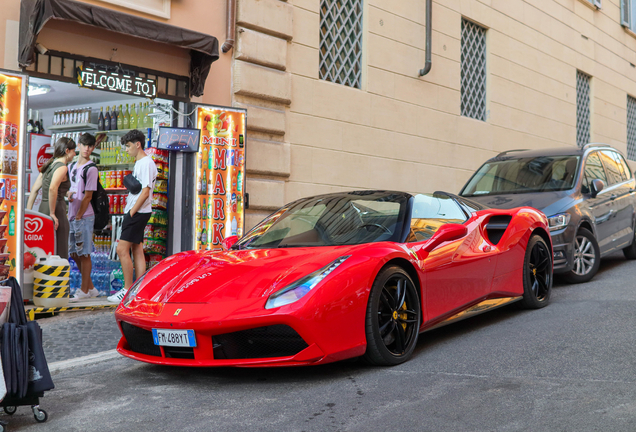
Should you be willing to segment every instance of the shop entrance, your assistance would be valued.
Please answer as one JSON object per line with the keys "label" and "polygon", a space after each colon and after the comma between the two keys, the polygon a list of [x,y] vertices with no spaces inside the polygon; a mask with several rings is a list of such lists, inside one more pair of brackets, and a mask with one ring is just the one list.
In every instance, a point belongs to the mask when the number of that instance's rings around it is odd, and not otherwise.
{"label": "shop entrance", "polygon": [[[123,186],[123,177],[133,170],[134,165],[120,141],[123,135],[134,128],[145,133],[147,153],[154,159],[159,174],[153,193],[153,215],[144,235],[147,268],[164,258],[167,252],[169,198],[168,194],[169,154],[151,146],[159,126],[171,126],[173,101],[159,98],[153,100],[124,94],[83,88],[68,82],[36,77],[31,77],[29,83],[25,189],[25,203],[31,204],[31,210],[37,212],[41,202],[42,190],[33,189],[42,166],[51,157],[56,141],[63,137],[71,138],[77,143],[82,134],[89,133],[95,136],[97,145],[91,157],[97,166],[100,174],[99,180],[109,196],[110,223],[102,230],[94,231],[95,252],[90,256],[93,264],[92,279],[93,283],[103,296],[110,295],[123,286],[123,277],[116,252],[116,245],[121,233],[121,224],[126,203],[127,191]],[[29,298],[29,284],[33,282],[33,268],[29,267],[24,272],[25,298]],[[71,263],[71,292],[80,286],[80,277],[76,267]],[[29,252],[38,257],[46,255],[46,251],[36,243],[26,246],[25,252]],[[49,215],[36,215],[47,219]]]}

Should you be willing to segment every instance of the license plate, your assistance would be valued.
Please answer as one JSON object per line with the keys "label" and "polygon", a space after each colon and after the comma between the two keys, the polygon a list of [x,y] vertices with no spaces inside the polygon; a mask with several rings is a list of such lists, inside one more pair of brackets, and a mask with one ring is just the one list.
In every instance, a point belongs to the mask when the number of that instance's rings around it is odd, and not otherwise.
{"label": "license plate", "polygon": [[196,339],[194,330],[176,330],[156,329],[152,329],[154,345],[165,346],[188,347],[196,347]]}

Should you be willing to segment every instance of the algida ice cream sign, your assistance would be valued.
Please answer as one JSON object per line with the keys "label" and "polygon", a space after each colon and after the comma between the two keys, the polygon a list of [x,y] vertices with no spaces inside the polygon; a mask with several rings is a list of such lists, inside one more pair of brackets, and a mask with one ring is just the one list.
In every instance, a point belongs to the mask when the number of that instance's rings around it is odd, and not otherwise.
{"label": "algida ice cream sign", "polygon": [[156,81],[151,79],[137,77],[119,73],[108,72],[91,68],[77,68],[77,74],[78,86],[88,88],[102,90],[143,97],[154,99],[157,95],[157,90]]}

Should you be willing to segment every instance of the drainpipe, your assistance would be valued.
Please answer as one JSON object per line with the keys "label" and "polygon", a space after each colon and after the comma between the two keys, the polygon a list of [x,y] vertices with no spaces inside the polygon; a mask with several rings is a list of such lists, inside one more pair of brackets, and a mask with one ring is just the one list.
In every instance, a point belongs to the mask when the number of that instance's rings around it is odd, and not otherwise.
{"label": "drainpipe", "polygon": [[426,57],[425,64],[424,68],[419,70],[419,77],[426,75],[431,70],[432,64],[431,56],[432,34],[432,0],[426,0]]}
{"label": "drainpipe", "polygon": [[222,46],[222,52],[226,53],[234,47],[235,39],[235,26],[236,4],[236,0],[227,0],[227,20],[226,27],[227,29],[226,40]]}

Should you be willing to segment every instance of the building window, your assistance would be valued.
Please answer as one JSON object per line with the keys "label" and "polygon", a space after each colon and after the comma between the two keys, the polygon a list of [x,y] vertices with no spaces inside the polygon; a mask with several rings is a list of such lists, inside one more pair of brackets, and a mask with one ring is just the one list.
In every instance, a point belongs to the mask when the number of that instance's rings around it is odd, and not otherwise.
{"label": "building window", "polygon": [[362,15],[363,5],[362,0],[321,0],[320,13],[319,76],[324,80],[357,88],[361,88],[362,28]]}
{"label": "building window", "polygon": [[486,29],[467,20],[462,19],[461,38],[461,115],[472,118],[484,121],[486,120]]}
{"label": "building window", "polygon": [[628,95],[627,98],[627,158],[630,160],[636,161],[636,99]]}
{"label": "building window", "polygon": [[602,5],[601,4],[601,0],[583,0],[593,4],[596,8],[600,9]]}
{"label": "building window", "polygon": [[626,27],[633,31],[636,31],[636,0],[620,0],[621,4],[621,24]]}
{"label": "building window", "polygon": [[581,71],[577,71],[576,98],[577,109],[576,126],[577,135],[576,137],[578,146],[581,147],[590,142],[590,83],[591,77]]}

